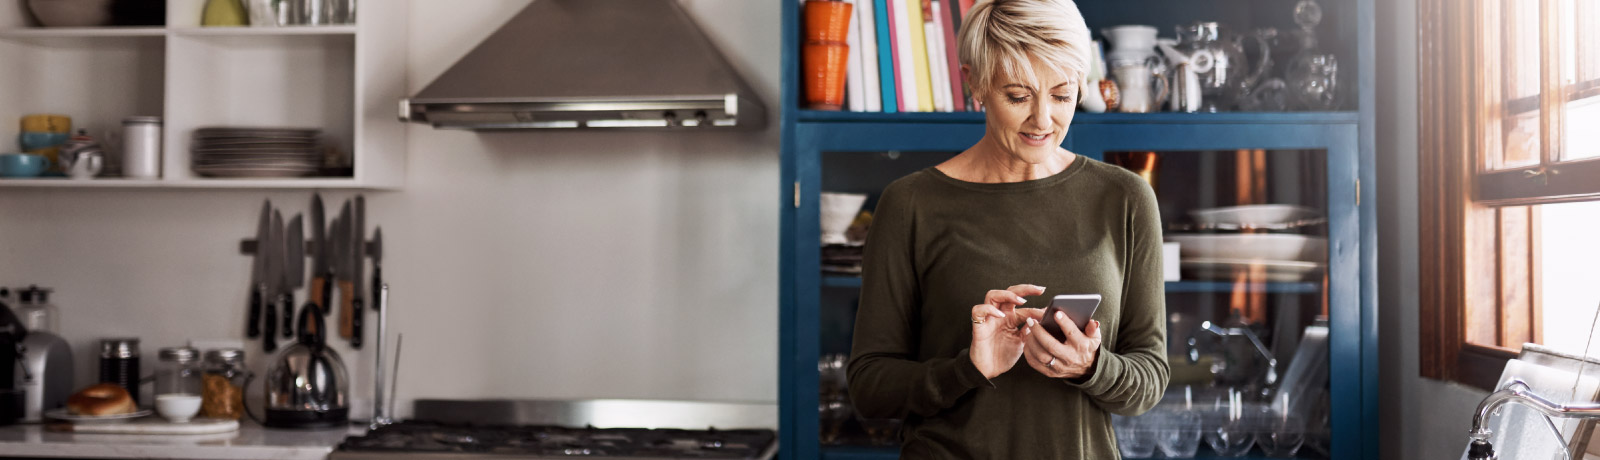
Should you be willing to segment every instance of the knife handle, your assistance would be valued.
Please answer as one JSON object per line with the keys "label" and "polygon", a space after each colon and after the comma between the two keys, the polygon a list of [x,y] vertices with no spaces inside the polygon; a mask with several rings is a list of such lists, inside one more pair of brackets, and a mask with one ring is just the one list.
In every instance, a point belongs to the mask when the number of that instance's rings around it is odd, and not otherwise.
{"label": "knife handle", "polygon": [[331,284],[334,278],[331,272],[325,272],[317,281],[321,287],[320,290],[317,303],[321,309],[322,315],[327,316],[331,313],[332,307],[332,293],[333,287]]}
{"label": "knife handle", "polygon": [[254,338],[259,337],[261,333],[260,326],[261,314],[264,293],[259,284],[251,286],[247,323],[247,338]]}
{"label": "knife handle", "polygon": [[364,321],[363,300],[358,298],[352,300],[352,320],[351,322],[352,334],[350,338],[350,343],[353,349],[360,349],[362,346],[364,331]]}
{"label": "knife handle", "polygon": [[294,338],[294,328],[293,323],[294,319],[293,310],[295,303],[294,293],[291,291],[285,293],[286,299],[281,305],[282,321],[282,336],[285,338]]}
{"label": "knife handle", "polygon": [[[373,267],[373,273],[371,287],[371,294],[368,298],[378,299],[383,285],[381,266],[374,262]],[[380,309],[380,302],[377,302],[372,305],[372,310],[376,312]]]}
{"label": "knife handle", "polygon": [[341,311],[340,318],[339,333],[342,338],[349,339],[353,336],[353,318],[354,282],[341,280],[337,282],[340,293],[340,299]]}
{"label": "knife handle", "polygon": [[268,305],[264,310],[265,317],[263,335],[263,350],[268,353],[273,352],[277,349],[276,335],[277,323],[277,305]]}

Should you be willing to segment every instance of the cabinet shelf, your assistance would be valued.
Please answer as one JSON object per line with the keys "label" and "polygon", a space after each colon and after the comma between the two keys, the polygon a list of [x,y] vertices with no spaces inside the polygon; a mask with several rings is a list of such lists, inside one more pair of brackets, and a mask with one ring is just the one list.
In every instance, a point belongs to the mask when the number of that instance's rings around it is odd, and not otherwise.
{"label": "cabinet shelf", "polygon": [[[1331,112],[1236,112],[1214,113],[1184,113],[1164,112],[1139,114],[1135,113],[1079,113],[1074,116],[1073,124],[1135,124],[1139,123],[1158,124],[1192,123],[1211,124],[1354,124],[1359,122],[1359,112],[1349,111]],[[985,120],[983,112],[909,113],[856,112],[800,110],[797,118],[799,122],[916,123],[938,124],[951,123],[983,124]]]}
{"label": "cabinet shelf", "polygon": [[[1235,283],[1224,281],[1169,281],[1165,283],[1166,293],[1229,293],[1239,291]],[[1242,291],[1256,293],[1303,294],[1320,293],[1321,285],[1315,282],[1267,282],[1265,283],[1251,283],[1244,286]],[[822,276],[822,286],[832,288],[861,288],[861,281],[859,277],[837,275]]]}
{"label": "cabinet shelf", "polygon": [[[826,446],[821,449],[821,458],[825,460],[897,460],[899,456],[899,447],[836,446]],[[1221,457],[1205,448],[1190,460],[1210,459],[1251,460],[1265,460],[1266,457],[1251,455],[1239,457]],[[1128,460],[1144,460],[1131,458]]]}
{"label": "cabinet shelf", "polygon": [[355,35],[357,31],[356,25],[331,25],[329,26],[292,26],[270,27],[247,27],[243,26],[231,27],[188,27],[171,29],[175,35],[190,36],[282,36],[305,35]]}

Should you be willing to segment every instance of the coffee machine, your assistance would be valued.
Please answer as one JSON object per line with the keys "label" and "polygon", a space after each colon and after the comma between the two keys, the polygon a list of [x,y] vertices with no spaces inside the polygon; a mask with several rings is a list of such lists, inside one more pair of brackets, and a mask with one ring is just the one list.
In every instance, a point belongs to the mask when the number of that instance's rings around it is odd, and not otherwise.
{"label": "coffee machine", "polygon": [[29,333],[7,304],[0,302],[0,426],[14,424],[21,414],[23,391],[16,387],[20,343]]}
{"label": "coffee machine", "polygon": [[23,422],[40,422],[44,411],[62,407],[75,388],[73,379],[74,375],[73,358],[70,346],[59,334],[56,309],[49,301],[50,289],[31,286],[20,291],[17,312],[23,325],[29,332],[26,338],[21,341],[21,360],[23,374],[19,380],[21,389],[24,393],[23,411],[21,417]]}

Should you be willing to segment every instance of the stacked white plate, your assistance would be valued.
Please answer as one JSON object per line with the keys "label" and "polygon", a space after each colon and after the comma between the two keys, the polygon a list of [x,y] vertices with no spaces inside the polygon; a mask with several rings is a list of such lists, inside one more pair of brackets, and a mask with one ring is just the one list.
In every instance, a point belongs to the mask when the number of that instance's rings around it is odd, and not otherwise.
{"label": "stacked white plate", "polygon": [[[1326,238],[1291,234],[1246,233],[1219,233],[1215,234],[1167,234],[1166,241],[1179,243],[1182,269],[1190,275],[1203,279],[1232,281],[1241,273],[1249,273],[1253,276],[1264,277],[1266,281],[1300,281],[1323,270],[1328,256],[1328,247]],[[1197,222],[1208,228],[1299,228],[1302,223],[1315,221],[1319,216],[1314,209],[1289,205],[1256,205],[1196,210],[1190,213]]]}
{"label": "stacked white plate", "polygon": [[199,175],[211,177],[300,177],[316,174],[320,169],[323,160],[319,140],[320,130],[308,128],[268,128],[211,127],[196,129],[191,144],[191,169]]}

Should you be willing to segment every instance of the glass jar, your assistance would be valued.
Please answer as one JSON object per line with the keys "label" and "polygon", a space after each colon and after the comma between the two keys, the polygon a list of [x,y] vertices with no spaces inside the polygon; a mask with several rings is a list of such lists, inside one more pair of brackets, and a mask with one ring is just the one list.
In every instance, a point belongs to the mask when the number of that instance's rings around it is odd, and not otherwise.
{"label": "glass jar", "polygon": [[140,355],[138,338],[110,338],[101,340],[100,369],[100,383],[114,383],[125,388],[136,405],[139,401]]}
{"label": "glass jar", "polygon": [[155,374],[156,378],[154,396],[157,411],[164,417],[175,422],[186,422],[199,411],[201,403],[201,371],[199,351],[188,347],[161,348],[158,353],[158,362]]}
{"label": "glass jar", "polygon": [[244,350],[235,348],[208,350],[205,354],[203,366],[204,370],[202,388],[203,403],[201,413],[203,417],[239,420],[244,414],[243,396],[250,376],[244,362]]}

